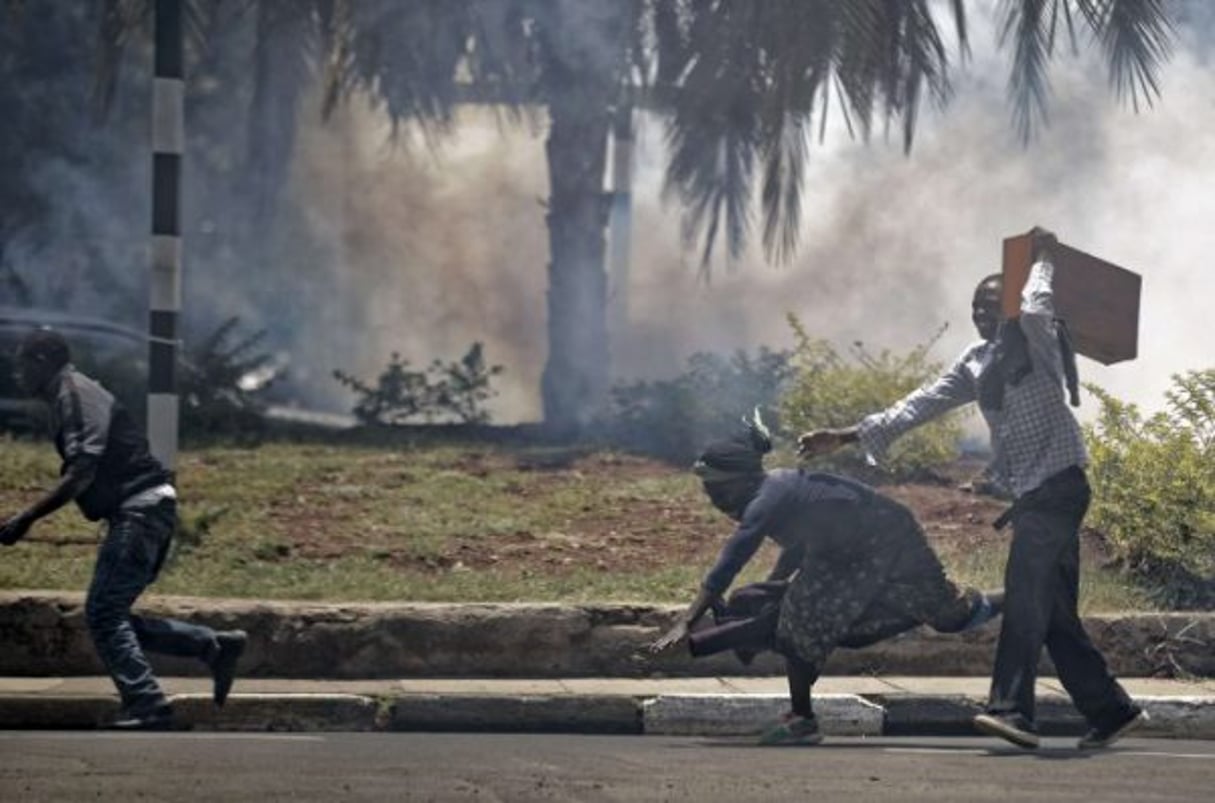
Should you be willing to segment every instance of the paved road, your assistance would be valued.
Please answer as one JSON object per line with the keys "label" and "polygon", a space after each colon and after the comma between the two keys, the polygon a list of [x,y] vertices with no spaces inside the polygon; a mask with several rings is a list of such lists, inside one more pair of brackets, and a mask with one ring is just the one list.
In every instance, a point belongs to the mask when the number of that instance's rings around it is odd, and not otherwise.
{"label": "paved road", "polygon": [[92,732],[0,732],[0,799],[7,801],[294,801],[424,800],[525,801],[771,801],[776,800],[875,801],[1083,801],[1087,803],[1209,800],[1215,785],[1215,742],[1128,740],[1112,750],[1094,754],[1075,751],[1070,740],[1050,739],[1033,755],[979,739],[836,739],[816,748],[757,748],[738,740],[696,738],[465,734],[260,734],[238,733],[111,734]]}

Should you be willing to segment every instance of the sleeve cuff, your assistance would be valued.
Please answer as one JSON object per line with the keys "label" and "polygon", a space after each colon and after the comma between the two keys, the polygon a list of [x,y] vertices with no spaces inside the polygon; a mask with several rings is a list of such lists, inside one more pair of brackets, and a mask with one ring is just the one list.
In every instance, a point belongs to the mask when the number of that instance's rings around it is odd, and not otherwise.
{"label": "sleeve cuff", "polygon": [[889,440],[882,426],[881,414],[869,415],[861,421],[857,429],[859,443],[869,465],[877,465],[879,460],[884,457],[889,447]]}

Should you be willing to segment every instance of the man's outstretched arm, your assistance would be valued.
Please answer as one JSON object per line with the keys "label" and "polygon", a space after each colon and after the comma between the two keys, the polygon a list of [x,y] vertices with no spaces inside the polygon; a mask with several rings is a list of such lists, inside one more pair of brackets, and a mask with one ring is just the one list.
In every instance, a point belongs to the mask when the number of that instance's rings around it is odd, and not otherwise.
{"label": "man's outstretched arm", "polygon": [[838,429],[824,429],[803,434],[799,439],[799,453],[803,458],[828,454],[845,445],[858,442],[872,460],[880,459],[897,438],[908,431],[937,418],[949,411],[975,400],[976,396],[973,380],[965,366],[972,353],[968,351],[947,371],[931,383],[921,387],[883,411],[866,417],[855,426]]}
{"label": "man's outstretched arm", "polygon": [[28,508],[12,517],[0,525],[0,544],[12,545],[22,538],[36,521],[53,513],[73,500],[92,484],[96,474],[96,462],[90,459],[77,459],[72,462],[65,473],[54,487]]}

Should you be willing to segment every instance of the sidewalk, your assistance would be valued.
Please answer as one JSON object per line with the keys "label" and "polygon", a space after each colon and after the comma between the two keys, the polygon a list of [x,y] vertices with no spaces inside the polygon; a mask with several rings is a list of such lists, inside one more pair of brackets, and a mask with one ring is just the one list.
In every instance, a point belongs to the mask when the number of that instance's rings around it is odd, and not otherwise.
{"label": "sidewalk", "polygon": [[[183,723],[200,730],[275,731],[485,731],[721,735],[751,735],[787,708],[784,677],[723,677],[696,678],[444,679],[359,680],[239,679],[225,709],[217,712],[210,700],[210,681],[205,678],[168,678],[163,681]],[[987,695],[988,679],[978,677],[839,676],[822,678],[815,686],[815,705],[825,733],[837,735],[957,735],[974,733],[969,722]],[[0,677],[0,728],[94,728],[115,714],[118,706],[108,677],[40,678]],[[1189,681],[1130,678],[1121,680],[1131,695],[1148,709],[1152,722],[1140,733],[1162,737],[1215,739],[1215,679]],[[1044,678],[1038,683],[1038,724],[1044,735],[1076,735],[1085,727],[1055,678]]]}

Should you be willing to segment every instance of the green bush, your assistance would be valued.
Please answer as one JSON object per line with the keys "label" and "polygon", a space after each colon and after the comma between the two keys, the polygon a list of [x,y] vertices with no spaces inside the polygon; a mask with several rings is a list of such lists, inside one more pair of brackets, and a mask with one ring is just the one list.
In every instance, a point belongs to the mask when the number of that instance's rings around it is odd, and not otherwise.
{"label": "green bush", "polygon": [[[927,342],[918,345],[905,354],[897,355],[885,350],[875,354],[856,341],[845,355],[827,340],[811,337],[797,317],[791,314],[787,317],[795,335],[794,377],[780,401],[781,417],[788,432],[795,434],[817,429],[848,427],[856,424],[866,415],[878,412],[939,375],[943,365],[928,358],[929,351],[944,329]],[[872,480],[904,480],[930,476],[932,469],[954,459],[961,432],[958,413],[952,413],[903,435],[892,447],[878,468],[870,467],[860,449],[849,449],[815,460],[816,466]]]}
{"label": "green bush", "polygon": [[1215,603],[1215,368],[1174,375],[1165,410],[1146,418],[1136,405],[1120,401],[1093,384],[1085,386],[1102,404],[1097,421],[1085,427],[1094,497],[1087,523],[1104,534],[1118,561],[1130,571],[1152,583],[1157,600],[1172,607],[1212,607]]}
{"label": "green bush", "polygon": [[332,372],[335,378],[359,397],[352,412],[363,425],[400,426],[420,420],[429,424],[438,420],[452,420],[468,424],[488,423],[491,417],[483,404],[497,394],[491,387],[491,379],[503,371],[502,365],[486,366],[482,344],[476,341],[459,361],[445,363],[435,359],[426,370],[413,370],[408,361],[395,352],[373,386],[339,370]]}
{"label": "green bush", "polygon": [[760,348],[755,358],[740,350],[729,356],[703,352],[690,356],[685,372],[669,380],[646,381],[617,385],[612,391],[610,415],[600,428],[603,437],[614,446],[679,464],[690,464],[710,441],[735,434],[740,430],[742,417],[757,406],[767,408],[775,407],[782,389],[792,373],[790,352]]}
{"label": "green bush", "polygon": [[238,317],[231,317],[196,345],[190,348],[179,358],[178,387],[181,409],[181,428],[184,436],[195,438],[218,436],[257,440],[265,434],[265,393],[277,375],[272,355],[257,350],[266,335],[264,329],[242,338],[236,334],[240,324]]}

